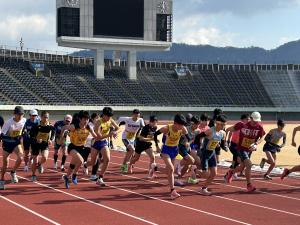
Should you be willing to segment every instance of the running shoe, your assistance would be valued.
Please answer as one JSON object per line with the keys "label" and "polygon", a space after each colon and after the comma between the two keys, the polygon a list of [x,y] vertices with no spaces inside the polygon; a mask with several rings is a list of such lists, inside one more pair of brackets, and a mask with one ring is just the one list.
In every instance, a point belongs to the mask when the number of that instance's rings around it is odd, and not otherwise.
{"label": "running shoe", "polygon": [[254,192],[256,190],[255,186],[251,185],[253,184],[248,184],[247,187],[247,191],[250,192]]}
{"label": "running shoe", "polygon": [[281,180],[282,180],[287,176],[288,176],[290,172],[286,167],[281,175]]}
{"label": "running shoe", "polygon": [[198,184],[199,182],[199,180],[197,179],[195,179],[191,177],[189,177],[187,182],[190,184]]}
{"label": "running shoe", "polygon": [[263,157],[260,163],[260,168],[263,169],[266,162],[266,159],[264,158]]}
{"label": "running shoe", "polygon": [[207,196],[209,196],[213,194],[207,190],[209,189],[205,188],[201,188],[200,192],[198,192],[202,195]]}
{"label": "running shoe", "polygon": [[0,181],[0,190],[5,190],[5,181]]}
{"label": "running shoe", "polygon": [[235,180],[238,180],[239,178],[236,172],[235,174],[234,172],[233,177]]}
{"label": "running shoe", "polygon": [[90,175],[92,176],[88,179],[92,181],[97,181],[98,178],[97,175]]}
{"label": "running shoe", "polygon": [[233,178],[233,174],[232,170],[229,170],[225,176],[224,179],[225,177],[225,182],[227,183],[231,183]]}
{"label": "running shoe", "polygon": [[40,164],[39,163],[38,170],[40,174],[43,174],[44,173],[44,169],[42,165]]}
{"label": "running shoe", "polygon": [[72,177],[72,181],[74,185],[77,185],[78,184],[77,175],[73,174]]}
{"label": "running shoe", "polygon": [[178,193],[177,192],[175,189],[171,192],[171,199],[173,200],[180,197],[181,195]]}
{"label": "running shoe", "polygon": [[174,186],[179,186],[180,187],[184,186],[184,183],[179,180],[175,180],[174,182]]}
{"label": "running shoe", "polygon": [[13,172],[9,173],[11,174],[11,182],[14,183],[18,183],[18,179],[16,173],[17,172]]}
{"label": "running shoe", "polygon": [[61,172],[64,172],[65,170],[64,165],[61,165]]}
{"label": "running shoe", "polygon": [[98,178],[96,182],[96,184],[102,187],[105,187],[106,185],[103,179],[104,178]]}
{"label": "running shoe", "polygon": [[31,179],[33,182],[37,181],[37,176],[36,175],[32,175]]}
{"label": "running shoe", "polygon": [[58,163],[56,163],[58,162],[54,163],[54,169],[56,170],[58,167]]}
{"label": "running shoe", "polygon": [[25,166],[24,167],[24,172],[28,172],[29,169],[27,165]]}
{"label": "running shoe", "polygon": [[265,180],[272,180],[272,176],[271,178],[268,174],[265,174],[264,177]]}
{"label": "running shoe", "polygon": [[70,187],[70,183],[69,179],[67,175],[63,175],[62,178],[64,181],[64,182],[66,189],[69,189]]}

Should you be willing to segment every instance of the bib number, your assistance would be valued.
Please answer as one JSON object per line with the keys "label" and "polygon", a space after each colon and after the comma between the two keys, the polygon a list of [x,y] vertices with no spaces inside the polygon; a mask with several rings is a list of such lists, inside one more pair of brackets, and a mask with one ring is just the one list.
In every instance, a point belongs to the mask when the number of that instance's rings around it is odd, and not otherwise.
{"label": "bib number", "polygon": [[36,139],[40,139],[44,142],[47,142],[49,138],[49,134],[47,133],[38,133],[37,137],[36,138]]}
{"label": "bib number", "polygon": [[217,141],[211,140],[208,146],[208,150],[212,151],[215,150],[219,143],[219,141]]}
{"label": "bib number", "polygon": [[245,148],[250,148],[250,146],[256,141],[253,139],[243,138],[243,140],[241,146]]}

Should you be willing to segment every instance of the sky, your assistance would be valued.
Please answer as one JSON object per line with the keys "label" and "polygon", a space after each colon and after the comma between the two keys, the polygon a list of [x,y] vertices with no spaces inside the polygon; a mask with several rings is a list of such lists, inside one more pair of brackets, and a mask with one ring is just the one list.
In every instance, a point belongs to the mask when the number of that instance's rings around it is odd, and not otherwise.
{"label": "sky", "polygon": [[[196,45],[200,44],[217,46],[222,47],[228,46],[241,47],[249,47],[253,46],[260,47],[267,49],[273,49],[287,42],[300,39],[300,31],[298,22],[300,21],[300,0],[174,0],[174,42]],[[0,46],[5,45],[15,47],[19,45],[19,41],[22,36],[24,40],[25,48],[39,49],[57,51],[72,51],[72,49],[61,48],[57,46],[55,38],[56,23],[55,14],[55,0],[0,0]]]}

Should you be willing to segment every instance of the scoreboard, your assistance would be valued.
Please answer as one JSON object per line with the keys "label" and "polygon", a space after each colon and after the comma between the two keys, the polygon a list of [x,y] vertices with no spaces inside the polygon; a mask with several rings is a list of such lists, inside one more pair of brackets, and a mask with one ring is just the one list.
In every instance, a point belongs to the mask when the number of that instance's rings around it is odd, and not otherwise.
{"label": "scoreboard", "polygon": [[60,46],[85,49],[92,49],[98,51],[101,58],[101,51],[109,50],[118,51],[125,51],[134,58],[130,61],[134,61],[135,54],[139,51],[160,51],[167,50],[171,47],[172,41],[173,19],[173,0],[56,0],[57,10],[57,42]]}

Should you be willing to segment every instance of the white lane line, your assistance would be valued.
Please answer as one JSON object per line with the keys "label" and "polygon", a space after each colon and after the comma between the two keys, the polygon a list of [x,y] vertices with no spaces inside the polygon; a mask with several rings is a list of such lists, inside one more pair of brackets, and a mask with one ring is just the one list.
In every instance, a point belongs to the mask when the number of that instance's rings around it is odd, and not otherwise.
{"label": "white lane line", "polygon": [[[295,216],[300,217],[300,214],[293,213],[286,211],[277,209],[256,204],[252,203],[244,202],[245,201],[240,201],[233,199],[220,196],[216,195],[211,196],[214,197],[227,200],[230,201],[236,202],[244,204],[249,205],[260,208],[268,209],[269,210],[278,212],[286,214]],[[132,176],[126,175],[122,175],[124,176],[137,179],[138,180],[142,180],[148,182],[160,184],[163,184],[161,183],[144,179],[139,178]],[[197,191],[195,191],[191,189],[180,187],[178,188],[185,190],[199,194],[201,194]],[[136,167],[134,167],[142,170],[146,170],[147,169]],[[109,162],[116,165],[120,165],[117,163],[115,163]],[[115,172],[114,174],[116,174]]]}
{"label": "white lane line", "polygon": [[29,212],[34,215],[39,217],[47,221],[52,224],[58,225],[62,225],[61,224],[54,221],[34,211],[20,204],[5,197],[1,195],[0,194],[0,198],[2,198],[4,200],[9,202],[14,205],[27,211],[28,212]]}
{"label": "white lane line", "polygon": [[[216,217],[233,222],[246,225],[250,225],[251,224],[247,223],[237,220],[233,219],[223,216],[205,211],[194,208],[169,201],[158,198],[152,196],[146,195],[136,192],[121,188],[106,183],[106,186],[110,187],[114,189],[120,190],[124,192],[131,193],[140,196],[150,199],[155,200],[168,204],[174,205],[179,207],[188,209],[194,211],[204,214]],[[62,174],[64,173],[50,169],[46,169],[49,171],[58,173]],[[91,183],[95,183],[85,178],[79,178],[82,180],[88,181]],[[108,172],[111,174],[120,175],[112,172]]]}
{"label": "white lane line", "polygon": [[[55,191],[72,197],[78,199],[101,207],[112,211],[126,216],[134,219],[137,220],[141,221],[148,224],[157,225],[157,224],[152,222],[138,217],[124,212],[104,205],[84,198],[67,192],[54,188],[48,185],[43,184],[38,182],[33,182],[38,185]],[[17,176],[20,178],[24,180],[29,181],[31,182],[32,181],[24,177],[20,176]]]}

